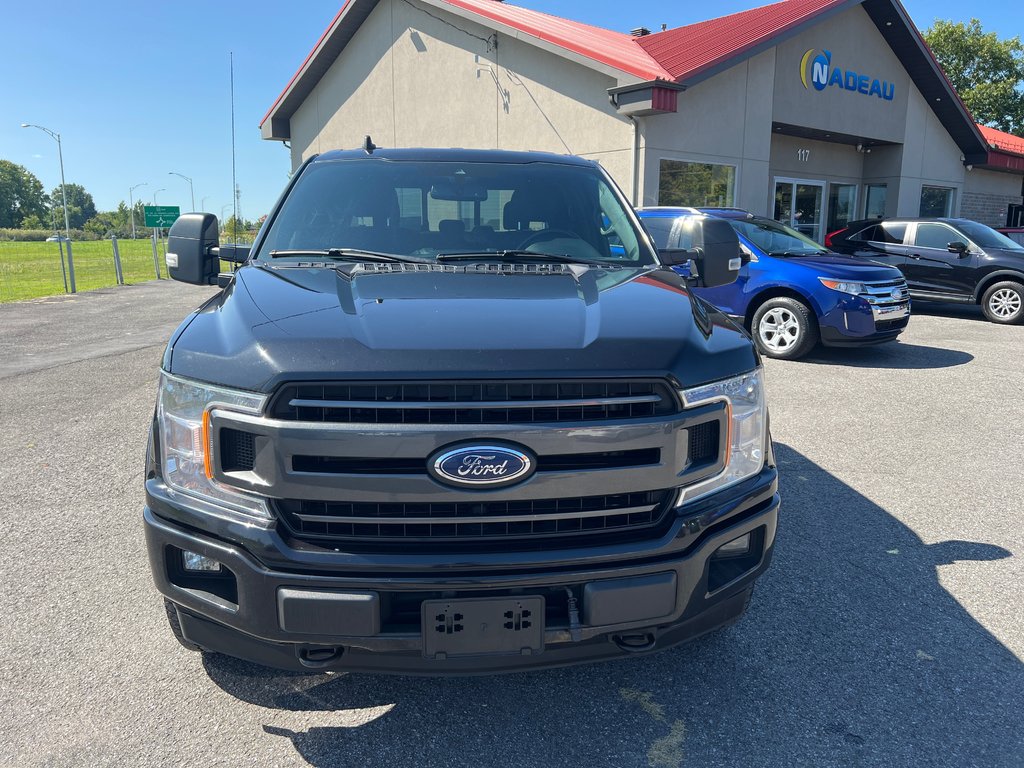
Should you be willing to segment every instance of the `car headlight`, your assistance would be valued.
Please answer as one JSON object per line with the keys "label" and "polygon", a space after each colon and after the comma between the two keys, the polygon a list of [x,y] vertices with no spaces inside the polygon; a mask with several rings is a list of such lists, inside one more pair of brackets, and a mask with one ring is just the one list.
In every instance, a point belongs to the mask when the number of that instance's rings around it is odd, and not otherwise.
{"label": "car headlight", "polygon": [[823,277],[817,279],[826,287],[841,292],[854,295],[858,295],[865,292],[865,287],[863,283],[858,282],[837,280]]}
{"label": "car headlight", "polygon": [[685,390],[681,394],[687,407],[718,401],[725,401],[727,405],[727,418],[729,426],[725,467],[719,474],[709,479],[684,488],[678,503],[682,504],[739,482],[757,474],[762,470],[765,460],[767,413],[764,389],[764,375],[762,367],[736,377]]}
{"label": "car headlight", "polygon": [[228,487],[213,479],[213,437],[210,428],[210,412],[214,407],[254,414],[260,413],[266,400],[266,395],[227,389],[181,378],[161,372],[157,411],[161,450],[161,473],[169,488],[188,496],[194,505],[213,515],[232,521],[266,526],[274,520],[264,500]]}

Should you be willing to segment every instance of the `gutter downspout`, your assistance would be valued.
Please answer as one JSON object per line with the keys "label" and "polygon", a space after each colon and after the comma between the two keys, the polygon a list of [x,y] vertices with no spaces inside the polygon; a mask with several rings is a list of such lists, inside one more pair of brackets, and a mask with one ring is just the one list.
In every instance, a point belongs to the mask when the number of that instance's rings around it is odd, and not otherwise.
{"label": "gutter downspout", "polygon": [[[633,126],[632,167],[632,187],[631,202],[634,208],[638,206],[640,197],[639,193],[640,161],[640,130],[638,121],[631,115],[627,114],[625,116]],[[609,92],[608,96],[609,102],[614,109],[618,112],[619,106],[616,92]]]}
{"label": "gutter downspout", "polygon": [[632,162],[633,167],[632,190],[632,203],[634,208],[638,207],[641,201],[640,188],[640,127],[637,119],[630,115],[625,115],[633,125],[633,135]]}

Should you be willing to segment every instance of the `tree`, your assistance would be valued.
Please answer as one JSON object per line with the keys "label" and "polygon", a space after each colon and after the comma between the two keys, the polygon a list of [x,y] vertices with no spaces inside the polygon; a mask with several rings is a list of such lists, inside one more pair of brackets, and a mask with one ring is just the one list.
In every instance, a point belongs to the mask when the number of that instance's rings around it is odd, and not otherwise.
{"label": "tree", "polygon": [[951,83],[978,122],[1012,133],[1024,132],[1024,47],[1018,35],[1001,41],[995,32],[984,33],[980,20],[972,18],[969,23],[938,20],[922,34],[949,78]]}
{"label": "tree", "polygon": [[237,233],[237,240],[246,242],[251,241],[254,237],[258,228],[258,224],[246,220],[240,217],[236,224],[234,216],[229,216],[222,224],[221,231],[223,236],[231,240],[235,238]]}
{"label": "tree", "polygon": [[42,184],[36,176],[23,167],[6,160],[0,160],[0,227],[9,228],[21,227],[25,217],[33,215],[41,219],[46,217],[46,200]]}
{"label": "tree", "polygon": [[33,213],[26,216],[22,221],[20,227],[27,230],[30,229],[38,230],[49,229],[51,228],[50,224],[46,222],[38,215]]}
{"label": "tree", "polygon": [[[86,191],[82,185],[76,184],[65,184],[67,195],[67,206],[70,229],[82,229],[86,222],[94,217],[97,212],[92,195]],[[57,186],[51,194],[53,203],[61,218],[63,217],[61,187]]]}

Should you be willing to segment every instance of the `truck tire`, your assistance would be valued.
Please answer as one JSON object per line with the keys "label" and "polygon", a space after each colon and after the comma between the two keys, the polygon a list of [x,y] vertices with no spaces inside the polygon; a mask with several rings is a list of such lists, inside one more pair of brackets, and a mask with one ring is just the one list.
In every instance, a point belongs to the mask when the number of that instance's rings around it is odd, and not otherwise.
{"label": "truck tire", "polygon": [[203,651],[203,648],[185,639],[180,624],[179,619],[175,605],[169,600],[164,597],[164,603],[167,619],[173,634],[182,647],[190,651]]}
{"label": "truck tire", "polygon": [[799,358],[805,355],[815,347],[819,339],[819,333],[816,320],[812,311],[804,303],[789,297],[775,297],[767,300],[758,307],[753,316],[751,324],[751,334],[761,353],[771,358],[791,360]]}
{"label": "truck tire", "polygon": [[989,286],[984,293],[981,303],[983,313],[989,321],[1001,324],[1020,324],[1024,319],[1024,284],[1014,281],[1002,281]]}

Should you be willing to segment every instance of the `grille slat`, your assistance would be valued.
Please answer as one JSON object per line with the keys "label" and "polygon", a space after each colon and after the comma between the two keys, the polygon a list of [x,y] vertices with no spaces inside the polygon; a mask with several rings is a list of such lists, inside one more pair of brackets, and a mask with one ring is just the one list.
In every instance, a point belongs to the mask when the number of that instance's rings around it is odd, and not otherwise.
{"label": "grille slat", "polygon": [[273,417],[294,421],[369,424],[519,424],[632,420],[668,415],[678,411],[678,400],[666,382],[659,380],[612,380],[538,381],[394,382],[289,384],[281,387],[270,408]]}
{"label": "grille slat", "polygon": [[[559,521],[615,515],[650,514],[655,508],[654,504],[647,506],[618,508],[613,510],[593,510],[560,514],[556,516],[545,514],[521,515],[495,515],[480,519],[486,523],[505,522],[531,522],[542,520],[558,519]],[[418,517],[403,517],[374,517],[374,522],[380,524],[400,523],[406,524],[463,523],[466,519],[459,517],[436,517],[432,516]],[[367,518],[294,513],[296,517],[304,522],[351,523],[365,523]]]}
{"label": "grille slat", "polygon": [[442,544],[488,540],[507,543],[548,540],[570,533],[576,545],[595,543],[606,534],[615,534],[617,541],[650,535],[650,531],[664,521],[674,496],[672,489],[601,496],[519,501],[380,503],[296,500],[278,500],[276,505],[283,521],[293,534],[304,540],[343,540],[372,543],[376,546],[389,542],[400,546]]}
{"label": "grille slat", "polygon": [[[292,471],[317,474],[427,475],[427,458],[349,457],[339,457],[308,455],[294,455],[292,459]],[[588,453],[543,455],[537,457],[537,472],[564,472],[649,466],[659,463],[661,451],[657,448]],[[717,442],[714,448],[717,456]],[[695,438],[691,435],[691,444]]]}

